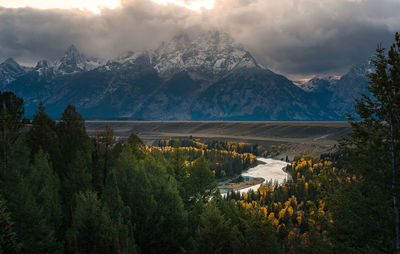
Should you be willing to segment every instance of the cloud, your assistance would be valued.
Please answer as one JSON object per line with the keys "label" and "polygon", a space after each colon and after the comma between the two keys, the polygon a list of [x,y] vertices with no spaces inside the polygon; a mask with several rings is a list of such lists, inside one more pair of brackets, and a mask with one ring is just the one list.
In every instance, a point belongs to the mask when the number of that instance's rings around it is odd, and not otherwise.
{"label": "cloud", "polygon": [[333,74],[342,73],[351,65],[367,59],[374,51],[378,42],[388,45],[393,39],[394,32],[400,30],[400,2],[396,0],[285,0],[276,1],[256,0],[215,0],[215,8],[198,12],[170,4],[160,5],[148,0],[123,0],[119,9],[103,10],[101,14],[97,15],[77,10],[40,10],[27,8],[17,9],[0,8],[0,61],[11,56],[22,62],[30,63],[43,58],[53,60],[62,55],[66,47],[73,43],[89,56],[112,57],[129,50],[137,51],[156,47],[161,41],[166,40],[188,28],[217,28],[228,32],[249,50],[260,63],[282,74],[299,77],[321,74]]}

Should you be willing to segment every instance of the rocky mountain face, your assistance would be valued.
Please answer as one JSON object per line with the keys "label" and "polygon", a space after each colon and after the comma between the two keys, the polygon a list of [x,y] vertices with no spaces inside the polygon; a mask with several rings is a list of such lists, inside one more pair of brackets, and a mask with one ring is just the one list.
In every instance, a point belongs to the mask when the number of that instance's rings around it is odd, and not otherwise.
{"label": "rocky mountain face", "polygon": [[15,80],[19,77],[25,74],[29,71],[29,68],[19,65],[14,59],[10,58],[9,58],[0,64],[0,86],[4,86],[10,83]]}
{"label": "rocky mountain face", "polygon": [[374,68],[371,62],[366,62],[352,67],[347,73],[338,79],[328,77],[326,78],[315,78],[300,86],[305,91],[310,95],[318,100],[318,102],[321,106],[324,102],[328,109],[332,111],[339,116],[338,120],[346,120],[345,113],[349,113],[355,116],[354,105],[355,98],[359,98],[363,94],[369,95],[369,91],[367,90],[368,80],[368,74],[373,72]]}
{"label": "rocky mountain face", "polygon": [[[80,53],[75,46],[69,47],[60,59],[54,62],[40,60],[34,68],[25,68],[10,60],[0,65],[0,87],[4,90],[11,90],[25,99],[26,115],[31,116],[35,113],[40,99],[44,102],[48,113],[55,118],[59,117],[65,107],[69,104],[74,104],[85,118],[92,119],[178,120],[335,120],[340,119],[341,108],[330,107],[326,102],[322,103],[316,92],[330,94],[329,100],[333,102],[333,97],[340,92],[333,89],[331,83],[319,80],[324,84],[316,85],[317,89],[302,89],[283,76],[277,74],[259,65],[249,52],[239,45],[226,33],[212,31],[195,35],[191,34],[182,34],[162,44],[155,50],[140,52],[128,52],[124,55],[107,61],[87,57]],[[355,78],[343,76],[343,81]],[[335,87],[343,86],[338,82]]]}

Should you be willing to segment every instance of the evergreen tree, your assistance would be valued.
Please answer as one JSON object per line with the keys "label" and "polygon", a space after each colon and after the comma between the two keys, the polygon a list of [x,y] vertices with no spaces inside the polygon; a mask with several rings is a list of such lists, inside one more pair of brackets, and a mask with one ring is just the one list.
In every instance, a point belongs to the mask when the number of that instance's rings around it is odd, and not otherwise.
{"label": "evergreen tree", "polygon": [[33,193],[29,188],[29,186],[23,178],[16,187],[9,202],[9,206],[13,220],[15,223],[15,229],[18,236],[21,241],[22,246],[21,247],[22,253],[55,253],[60,250],[55,238],[54,229],[51,224],[49,224],[42,208],[37,203]]}
{"label": "evergreen tree", "polygon": [[136,245],[134,238],[133,226],[131,220],[131,209],[125,205],[121,197],[114,171],[110,171],[107,180],[107,184],[104,191],[103,196],[103,200],[106,208],[109,214],[114,227],[116,229],[118,236],[116,240],[116,244],[118,253],[137,253]]}
{"label": "evergreen tree", "polygon": [[23,99],[17,97],[14,93],[10,92],[0,92],[0,119],[1,143],[0,147],[1,155],[1,161],[4,172],[8,164],[8,158],[9,154],[10,146],[16,141],[20,134],[20,130],[23,126],[22,119],[24,114],[24,110]]}
{"label": "evergreen tree", "polygon": [[208,166],[207,160],[203,157],[201,157],[194,161],[189,171],[189,176],[186,180],[185,188],[186,190],[186,201],[193,203],[196,199],[197,195],[200,195],[202,201],[207,203],[209,199],[215,192],[217,184],[211,171]]}
{"label": "evergreen tree", "polygon": [[23,177],[25,177],[29,174],[30,168],[30,151],[26,144],[26,140],[24,135],[20,135],[16,142],[10,146],[8,154],[8,165],[5,171],[0,172],[0,190],[4,198],[9,201],[11,196],[14,192],[16,187],[19,183]]}
{"label": "evergreen tree", "polygon": [[134,133],[133,133],[129,136],[128,140],[128,144],[131,146],[132,150],[132,151],[138,159],[143,159],[145,154],[145,145],[141,139]]}
{"label": "evergreen tree", "polygon": [[146,248],[142,250],[147,253],[175,253],[179,252],[181,247],[185,246],[187,242],[187,214],[184,208],[182,200],[177,189],[177,184],[175,179],[167,173],[166,169],[162,165],[162,164],[150,157],[148,157],[144,160],[143,165],[144,169],[148,176],[151,186],[154,199],[156,203],[151,220],[152,230],[152,237],[148,241]]}
{"label": "evergreen tree", "polygon": [[61,121],[57,124],[57,133],[59,137],[60,141],[61,150],[62,156],[62,161],[64,165],[67,165],[76,158],[77,154],[80,154],[82,161],[82,167],[89,169],[91,160],[91,143],[89,138],[86,133],[85,123],[82,117],[76,110],[74,106],[68,105],[61,117]]}
{"label": "evergreen tree", "polygon": [[203,213],[200,218],[200,224],[197,230],[196,235],[194,241],[193,253],[232,253],[240,243],[239,240],[239,233],[237,227],[231,225],[230,220],[225,218],[221,213],[218,208],[215,202],[210,202]]}
{"label": "evergreen tree", "polygon": [[177,148],[179,147],[175,147],[169,162],[169,167],[171,167],[171,171],[177,182],[179,194],[183,197],[185,196],[185,190],[184,186],[186,179],[187,172],[187,168],[185,165],[185,161],[187,160],[187,156],[185,156],[184,152],[179,149]]}
{"label": "evergreen tree", "polygon": [[78,193],[90,189],[92,181],[91,178],[91,144],[90,139],[87,135],[84,121],[81,115],[76,110],[74,106],[68,105],[62,115],[61,120],[57,125],[57,132],[60,142],[60,151],[62,156],[58,164],[60,165],[57,171],[61,179],[61,187],[63,195],[64,215],[64,230],[70,225],[73,207],[73,197]]}
{"label": "evergreen tree", "polygon": [[48,162],[47,158],[43,153],[39,153],[38,158],[33,166],[29,165],[30,157],[30,152],[26,145],[24,137],[20,136],[16,142],[11,148],[10,153],[10,158],[4,184],[1,191],[7,199],[12,218],[15,223],[15,230],[21,242],[21,247],[22,253],[55,253],[61,249],[56,238],[55,231],[56,221],[60,219],[59,214],[60,210],[56,208],[59,204],[55,198],[50,197],[58,197],[57,180]]}
{"label": "evergreen tree", "polygon": [[[62,224],[62,207],[60,193],[60,181],[58,177],[55,173],[50,163],[48,154],[40,150],[35,156],[34,163],[31,168],[30,174],[28,175],[27,180],[31,190],[35,195],[36,201],[39,207],[41,208],[43,217],[46,219],[46,224],[49,226],[50,230],[53,230],[58,242],[63,238],[63,231],[60,231]],[[58,249],[61,247],[58,244]]]}
{"label": "evergreen tree", "polygon": [[60,154],[58,138],[56,132],[56,122],[47,115],[45,111],[45,108],[42,102],[39,102],[38,110],[33,119],[32,124],[27,134],[27,141],[30,148],[32,154],[32,158],[40,150],[47,152],[50,156],[52,163],[57,163],[60,158]]}
{"label": "evergreen tree", "polygon": [[107,126],[103,131],[97,132],[95,136],[92,140],[93,144],[92,163],[92,183],[94,188],[98,193],[102,193],[102,192],[106,185],[106,181],[109,169],[111,165],[112,161],[112,147],[114,143],[114,133],[113,129]]}
{"label": "evergreen tree", "polygon": [[246,220],[242,220],[242,227],[244,227],[243,238],[243,249],[240,251],[243,253],[263,253],[267,252],[272,254],[278,253],[282,253],[278,240],[277,234],[275,230],[269,222],[264,218],[256,214],[250,214]]}
{"label": "evergreen tree", "polygon": [[332,211],[335,223],[333,229],[336,241],[342,250],[367,253],[390,252],[394,249],[400,254],[400,225],[398,195],[399,191],[398,182],[399,178],[400,134],[400,36],[397,32],[395,42],[391,47],[387,57],[384,49],[379,47],[373,62],[376,70],[369,75],[370,80],[368,88],[372,96],[363,95],[357,102],[355,108],[362,121],[354,121],[354,118],[350,118],[353,131],[348,139],[343,143],[347,148],[349,160],[346,167],[355,178],[351,181],[352,186],[348,185],[348,181],[342,181],[335,196],[332,197]]}
{"label": "evergreen tree", "polygon": [[20,253],[20,245],[18,242],[17,236],[13,229],[14,226],[12,222],[9,214],[6,207],[5,202],[0,196],[0,253],[9,254],[15,254]]}
{"label": "evergreen tree", "polygon": [[148,247],[149,239],[152,239],[154,225],[151,222],[156,207],[156,203],[153,196],[151,184],[147,175],[143,167],[138,165],[139,163],[133,154],[130,146],[123,146],[121,151],[113,166],[112,170],[114,173],[120,193],[120,195],[125,205],[129,207],[131,212],[131,221],[133,224],[135,233],[134,237],[140,249]]}
{"label": "evergreen tree", "polygon": [[109,215],[102,205],[95,192],[91,191],[84,192],[80,192],[77,196],[76,201],[76,207],[73,214],[72,232],[70,232],[70,237],[73,236],[74,245],[77,253],[89,253],[98,254],[103,253],[107,254],[114,253],[118,253],[115,241],[116,235],[115,229],[113,226]]}

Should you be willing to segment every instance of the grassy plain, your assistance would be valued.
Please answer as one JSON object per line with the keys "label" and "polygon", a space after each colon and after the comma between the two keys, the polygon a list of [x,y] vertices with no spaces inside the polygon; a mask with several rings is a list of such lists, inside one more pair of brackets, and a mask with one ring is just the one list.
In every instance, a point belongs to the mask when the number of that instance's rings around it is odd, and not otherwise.
{"label": "grassy plain", "polygon": [[87,130],[90,135],[94,135],[96,131],[103,129],[108,125],[113,128],[117,137],[124,139],[128,137],[131,133],[136,133],[143,139],[146,144],[150,145],[160,139],[175,138],[188,138],[192,137],[204,140],[209,139],[227,141],[235,141],[255,143],[267,146],[276,145],[284,145],[286,149],[277,157],[284,158],[288,155],[290,159],[295,155],[301,153],[306,153],[317,154],[329,151],[337,147],[337,140],[350,132],[350,125],[346,122],[256,122],[244,122],[224,121],[222,122],[214,121],[115,121],[86,121]]}

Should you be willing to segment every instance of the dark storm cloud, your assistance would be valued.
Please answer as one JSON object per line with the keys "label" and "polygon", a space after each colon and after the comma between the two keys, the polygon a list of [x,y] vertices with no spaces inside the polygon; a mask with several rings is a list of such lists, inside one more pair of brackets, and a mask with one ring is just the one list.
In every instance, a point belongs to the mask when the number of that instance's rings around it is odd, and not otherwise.
{"label": "dark storm cloud", "polygon": [[117,10],[106,10],[100,15],[91,14],[77,10],[58,10],[16,9],[0,9],[0,58],[13,57],[26,62],[35,59],[43,58],[53,59],[59,57],[70,44],[75,44],[83,51],[89,55],[98,55],[102,57],[109,57],[128,50],[140,50],[154,46],[164,39],[168,38],[172,34],[177,33],[182,25],[180,24],[191,12],[184,10],[173,12],[176,8],[162,8],[145,0],[132,2]]}
{"label": "dark storm cloud", "polygon": [[124,0],[121,8],[103,11],[101,15],[88,14],[80,11],[20,9],[0,9],[0,60],[9,57],[14,57],[23,62],[31,62],[43,58],[55,59],[60,56],[69,44],[74,43],[88,55],[107,57],[114,56],[128,50],[139,50],[155,48],[160,42],[188,28],[216,28],[227,31],[232,35],[252,53],[260,63],[278,72],[296,77],[318,74],[331,74],[343,72],[351,65],[366,59],[373,53],[378,42],[388,45],[393,39],[394,32],[400,29],[400,0],[282,0],[278,1],[262,0],[216,0],[214,9],[198,13],[171,5],[163,6],[155,4],[148,0]]}

